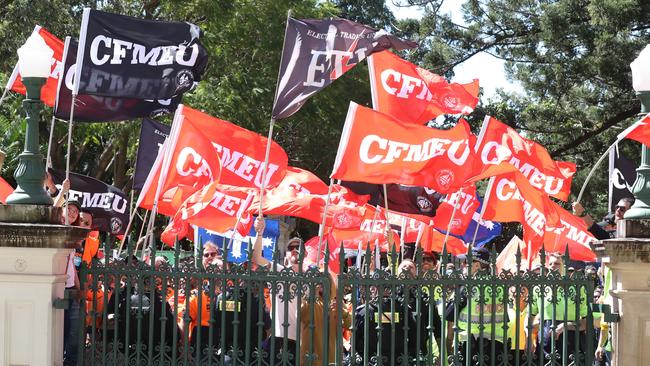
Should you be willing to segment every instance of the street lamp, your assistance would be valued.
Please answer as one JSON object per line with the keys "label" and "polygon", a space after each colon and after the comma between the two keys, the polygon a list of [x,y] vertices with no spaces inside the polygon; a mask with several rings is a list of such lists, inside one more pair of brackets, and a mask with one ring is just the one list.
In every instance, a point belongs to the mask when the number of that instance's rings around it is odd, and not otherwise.
{"label": "street lamp", "polygon": [[[635,219],[650,218],[650,149],[646,146],[642,144],[642,150],[641,163],[637,170],[637,178],[632,188],[632,192],[636,199],[634,204],[631,209],[626,212],[624,216],[625,219]],[[641,102],[641,110],[639,116],[644,116],[650,112],[650,45],[647,45],[630,65],[632,72],[633,86],[637,96]]]}
{"label": "street lamp", "polygon": [[24,151],[20,154],[18,164],[14,176],[18,185],[14,192],[7,197],[7,204],[23,204],[52,205],[53,201],[44,188],[44,183],[46,176],[43,158],[39,151],[39,126],[42,103],[40,99],[41,89],[50,74],[53,51],[45,42],[39,34],[35,33],[30,36],[25,44],[18,49],[18,63],[21,76],[26,89],[26,98],[23,102],[23,107],[26,113],[27,131],[26,130]]}

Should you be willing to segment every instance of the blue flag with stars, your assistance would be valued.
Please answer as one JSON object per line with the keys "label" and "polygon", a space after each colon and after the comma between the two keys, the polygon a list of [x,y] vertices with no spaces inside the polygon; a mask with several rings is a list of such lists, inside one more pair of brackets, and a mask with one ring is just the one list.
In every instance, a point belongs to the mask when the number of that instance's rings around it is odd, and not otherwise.
{"label": "blue flag with stars", "polygon": [[501,235],[502,230],[502,226],[500,223],[487,220],[478,221],[483,203],[483,198],[477,195],[477,198],[480,204],[475,213],[474,212],[471,220],[465,233],[458,237],[466,243],[471,243],[477,226],[479,227],[475,243],[475,247],[481,247],[488,243],[493,239]]}
{"label": "blue flag with stars", "polygon": [[[248,259],[248,249],[249,243],[255,242],[256,232],[252,226],[247,236],[242,237],[240,234],[235,232],[234,235],[232,230],[224,233],[215,232],[202,228],[198,228],[198,240],[202,245],[209,241],[213,243],[223,250],[224,246],[228,246],[228,252],[225,258],[228,262],[235,263],[245,263]],[[274,250],[280,235],[280,225],[279,220],[265,218],[265,228],[262,241],[263,247],[262,256],[271,262]]]}

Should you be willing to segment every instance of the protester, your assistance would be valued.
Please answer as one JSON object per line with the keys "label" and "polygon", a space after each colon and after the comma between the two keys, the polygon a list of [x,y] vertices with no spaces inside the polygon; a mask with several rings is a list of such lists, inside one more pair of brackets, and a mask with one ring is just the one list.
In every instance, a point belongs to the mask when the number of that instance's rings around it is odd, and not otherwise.
{"label": "protester", "polygon": [[[613,230],[605,230],[604,227],[606,223],[596,223],[592,217],[586,211],[582,205],[578,202],[574,202],[572,205],[574,215],[581,217],[587,226],[589,231],[599,240],[610,239],[616,237],[615,225]],[[625,197],[620,200],[615,207],[614,218],[614,223],[615,223],[623,219],[625,212],[631,208],[635,201],[634,198]]]}
{"label": "protester", "polygon": [[[569,362],[569,359],[563,359],[563,343],[567,341],[567,354],[570,358],[584,351],[585,341],[584,332],[586,328],[586,318],[588,310],[587,296],[584,287],[571,289],[567,291],[579,291],[579,308],[573,296],[565,292],[564,288],[560,287],[555,291],[543,288],[538,291],[534,291],[530,315],[536,316],[535,325],[535,333],[541,327],[539,334],[539,342],[543,350],[545,357],[552,357]],[[557,254],[550,254],[548,259],[547,268],[551,273],[564,274],[564,264],[561,256]],[[543,308],[543,313],[539,313]]]}
{"label": "protester", "polygon": [[[271,350],[271,354],[282,352],[286,352],[292,354],[290,358],[296,359],[294,353],[296,348],[297,336],[297,331],[299,326],[298,315],[300,300],[290,288],[285,289],[286,283],[278,283],[277,286],[273,286],[271,290],[272,302],[274,305],[272,311],[273,335],[274,339],[272,339],[275,349]],[[262,233],[264,232],[265,224],[263,219],[257,218],[255,222],[255,230],[257,234],[253,249],[253,260],[257,265],[264,266],[268,266],[271,271],[281,272],[287,268],[295,272],[299,272],[299,254],[303,244],[300,238],[293,238],[288,241],[287,248],[282,264],[276,263],[270,263],[262,254]],[[287,289],[289,294],[284,294]]]}
{"label": "protester", "polygon": [[[507,301],[503,301],[507,290],[500,286],[492,287],[489,294],[485,289],[475,288],[470,289],[462,286],[458,291],[460,298],[452,300],[447,305],[445,315],[446,320],[452,323],[456,320],[461,332],[460,338],[461,346],[461,354],[465,355],[468,346],[470,349],[471,359],[474,360],[474,356],[482,354],[486,363],[495,362],[503,357],[502,353],[505,347],[503,341],[506,337],[504,326],[508,321],[508,315],[506,311]],[[472,248],[472,263],[468,265],[470,275],[488,274],[490,266],[490,252],[485,248]],[[453,339],[453,334],[448,334],[449,338]],[[454,319],[457,312],[458,319]],[[471,301],[471,307],[467,304]],[[475,364],[473,360],[471,365]]]}

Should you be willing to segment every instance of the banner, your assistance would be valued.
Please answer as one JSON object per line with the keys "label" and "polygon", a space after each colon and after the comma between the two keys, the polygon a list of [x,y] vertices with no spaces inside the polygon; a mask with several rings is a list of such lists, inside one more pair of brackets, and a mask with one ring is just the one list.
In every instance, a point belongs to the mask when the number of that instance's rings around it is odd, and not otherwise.
{"label": "banner", "polygon": [[[57,91],[57,87],[62,70],[62,59],[64,52],[64,42],[56,37],[37,24],[31,34],[38,33],[49,47],[54,51],[51,62],[51,73],[42,88],[40,97],[43,102],[50,107],[54,106]],[[5,88],[26,96],[26,89],[21,77],[18,64],[16,64]]]}
{"label": "banner", "polygon": [[440,193],[447,193],[455,191],[461,187],[467,179],[473,175],[474,157],[474,141],[468,124],[464,121],[459,122],[456,126],[448,130],[440,130],[395,120],[391,117],[351,102],[341,138],[333,171],[332,178],[381,184],[386,183],[398,183],[416,186],[429,187]]}
{"label": "banner", "polygon": [[144,118],[141,125],[140,138],[137,153],[133,182],[133,189],[140,190],[142,189],[149,174],[153,166],[165,140],[170,134],[171,127],[156,121],[150,119]]}
{"label": "banner", "polygon": [[[517,172],[504,175],[496,178],[490,192],[484,215],[484,219],[502,222],[520,222],[524,228],[524,234],[527,230],[539,239],[543,238],[547,228],[556,228],[560,223],[560,217],[555,204],[543,193],[533,187],[521,173]],[[530,238],[524,237],[526,241]]]}
{"label": "banner", "polygon": [[[427,223],[408,216],[403,216],[395,213],[389,212],[388,218],[392,226],[400,226],[400,230],[404,230],[403,237],[405,243],[416,243],[419,234],[420,235],[419,245],[424,252],[434,252],[441,253],[443,249],[445,240],[445,234],[439,231],[432,225],[431,220]],[[458,255],[466,253],[467,249],[464,242],[460,239],[451,235],[447,237],[447,252],[451,254]]]}
{"label": "banner", "polygon": [[417,47],[414,42],[404,41],[382,30],[378,30],[344,19],[337,18],[321,19],[296,19],[288,17],[277,90],[272,112],[272,118],[279,119],[290,117],[300,109],[307,99],[330,84],[369,55],[390,48],[400,50]]}
{"label": "banner", "polygon": [[479,84],[477,79],[467,84],[448,83],[444,77],[432,73],[398,57],[389,51],[383,51],[371,55],[368,59],[368,63],[370,76],[373,108],[394,118],[404,122],[423,124],[442,114],[470,114],[478,103]]}
{"label": "banner", "polygon": [[640,142],[646,146],[650,146],[650,113],[643,117],[643,118],[632,125],[618,135],[619,140],[623,138],[631,139]]}
{"label": "banner", "polygon": [[[128,198],[124,192],[115,187],[90,177],[70,172],[70,182],[69,199],[78,200],[83,210],[92,214],[93,220],[91,229],[106,232],[115,235],[124,234],[127,225],[129,221],[129,209],[130,207]],[[66,176],[66,172],[57,170],[49,169],[52,179],[59,189],[61,189],[61,184]]]}
{"label": "banner", "polygon": [[478,139],[478,145],[477,152],[480,156],[483,164],[487,165],[498,164],[502,162],[508,162],[520,170],[523,175],[528,179],[531,185],[549,195],[564,201],[568,199],[570,193],[572,178],[576,171],[575,163],[554,161],[545,148],[541,145],[518,134],[516,130],[492,117],[487,116]]}
{"label": "banner", "polygon": [[621,199],[626,198],[635,198],[631,190],[636,178],[636,172],[637,164],[623,156],[621,152],[614,148],[609,150],[609,212],[616,212],[616,206]]}
{"label": "banner", "polygon": [[76,94],[86,94],[125,98],[148,99],[167,99],[185,92],[193,88],[195,83],[201,80],[207,66],[207,52],[199,41],[201,31],[196,25],[185,22],[172,22],[147,20],[85,8],[81,24],[77,61],[79,73],[75,77]]}
{"label": "banner", "polygon": [[[198,230],[198,239],[202,246],[207,242],[211,242],[221,249],[227,246],[228,252],[224,257],[228,262],[237,263],[243,263],[248,261],[248,246],[249,242],[254,243],[257,235],[254,228],[251,228],[247,235],[243,236],[238,233],[231,230],[223,233],[212,231],[199,227]],[[280,235],[280,225],[279,220],[265,218],[265,228],[263,233],[262,246],[262,256],[269,261],[273,261],[273,253],[277,245]]]}
{"label": "banner", "polygon": [[476,189],[474,184],[464,187],[462,191],[457,191],[446,196],[441,203],[434,219],[434,228],[446,233],[449,228],[451,235],[463,235],[466,231],[472,219],[473,215],[480,204],[476,196]]}
{"label": "banner", "polygon": [[[79,122],[104,122],[119,121],[147,117],[152,118],[174,112],[182,99],[181,94],[170,99],[159,100],[131,99],[81,94],[75,98],[74,121]],[[70,117],[73,85],[76,68],[76,57],[79,43],[67,37],[63,62],[63,76],[58,85],[54,115],[58,118],[68,121]]]}

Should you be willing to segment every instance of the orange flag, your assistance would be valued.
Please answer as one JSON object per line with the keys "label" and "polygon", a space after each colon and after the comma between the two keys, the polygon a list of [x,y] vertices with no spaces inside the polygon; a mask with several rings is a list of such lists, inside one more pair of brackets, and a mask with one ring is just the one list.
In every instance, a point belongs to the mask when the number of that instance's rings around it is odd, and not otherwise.
{"label": "orange flag", "polygon": [[544,247],[547,252],[556,252],[564,254],[566,247],[568,246],[570,258],[574,260],[587,261],[596,261],[597,257],[591,249],[589,243],[597,239],[589,232],[584,221],[561,207],[555,203],[552,203],[559,215],[561,225],[557,228],[548,228],[543,238]]}
{"label": "orange flag", "polygon": [[0,178],[0,203],[5,204],[6,204],[6,200],[9,195],[14,192],[14,188],[9,185],[1,176]]}
{"label": "orange flag", "polygon": [[626,138],[635,140],[644,144],[645,145],[650,147],[650,113],[635,123],[618,135],[618,139]]}
{"label": "orange flag", "polygon": [[524,232],[528,231],[537,237],[543,238],[548,228],[554,228],[560,226],[560,216],[556,205],[543,193],[533,187],[521,173],[517,172],[496,177],[488,198],[483,219],[501,222],[520,222],[524,228]]}
{"label": "orange flag", "polygon": [[554,161],[545,148],[541,145],[518,134],[516,130],[492,117],[487,116],[478,139],[477,151],[484,165],[498,164],[502,162],[508,162],[520,170],[523,175],[528,179],[531,185],[549,195],[565,201],[569,198],[572,178],[576,171],[575,163]]}
{"label": "orange flag", "polygon": [[467,179],[474,175],[473,169],[467,169],[467,166],[474,166],[474,138],[467,123],[463,121],[448,130],[440,130],[414,124],[402,122],[379,112],[363,107],[351,102],[341,139],[333,171],[332,177],[338,179],[380,184],[395,183],[428,187],[442,193],[450,193],[461,187]]}
{"label": "orange flag", "polygon": [[[38,33],[49,47],[54,51],[51,62],[51,73],[47,79],[45,84],[41,90],[41,100],[50,107],[54,106],[57,93],[58,82],[63,70],[62,61],[64,46],[64,42],[56,37],[40,26],[38,25],[34,28],[33,33]],[[23,95],[26,95],[26,89],[19,72],[18,64],[16,65],[7,83],[7,88]]]}
{"label": "orange flag", "polygon": [[383,51],[370,56],[368,60],[374,109],[391,116],[404,122],[423,124],[442,114],[470,114],[478,102],[479,84],[477,79],[467,84],[448,83],[444,77],[434,74],[411,63],[402,59],[389,51]]}

